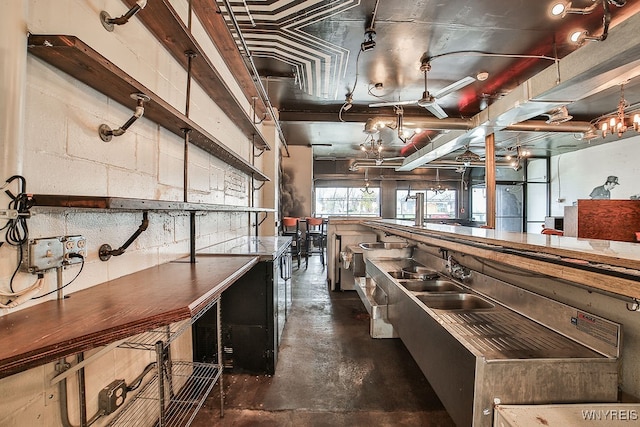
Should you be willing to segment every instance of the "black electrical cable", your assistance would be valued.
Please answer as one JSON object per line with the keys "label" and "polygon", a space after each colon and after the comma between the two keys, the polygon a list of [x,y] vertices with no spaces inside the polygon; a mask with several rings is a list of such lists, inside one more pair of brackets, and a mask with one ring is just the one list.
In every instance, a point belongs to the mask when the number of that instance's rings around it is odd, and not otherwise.
{"label": "black electrical cable", "polygon": [[18,196],[15,196],[10,190],[5,190],[5,194],[10,197],[11,200],[8,205],[8,210],[15,210],[19,213],[17,218],[9,219],[5,225],[0,230],[6,229],[5,240],[10,246],[18,247],[19,251],[19,257],[17,265],[10,279],[9,286],[11,292],[15,292],[13,288],[13,281],[23,261],[23,246],[28,240],[28,226],[26,221],[29,214],[29,210],[31,203],[26,192],[26,179],[19,175],[13,175],[5,181],[3,188],[10,184],[17,179],[20,183]]}
{"label": "black electrical cable", "polygon": [[82,271],[85,263],[85,259],[82,255],[74,253],[68,255],[73,258],[81,258],[81,264],[80,269],[77,273],[73,279],[66,284],[59,288],[57,288],[51,291],[41,295],[33,297],[32,299],[38,299],[47,296],[56,292],[61,289],[63,289],[73,283],[78,277]]}
{"label": "black electrical cable", "polygon": [[133,391],[137,389],[141,385],[142,381],[147,374],[155,368],[156,363],[152,362],[146,366],[142,372],[138,377],[133,380],[132,384],[128,385],[127,386],[127,392]]}

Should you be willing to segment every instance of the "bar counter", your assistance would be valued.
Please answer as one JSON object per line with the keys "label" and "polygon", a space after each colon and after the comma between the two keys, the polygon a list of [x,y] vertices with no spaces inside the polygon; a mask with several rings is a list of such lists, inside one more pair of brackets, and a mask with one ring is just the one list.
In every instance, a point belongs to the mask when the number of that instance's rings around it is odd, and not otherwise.
{"label": "bar counter", "polygon": [[596,289],[635,299],[640,299],[640,244],[627,242],[579,238],[531,233],[519,233],[480,228],[430,223],[422,226],[415,226],[412,221],[383,219],[363,221],[363,224],[377,230],[448,250],[454,250],[522,268]]}

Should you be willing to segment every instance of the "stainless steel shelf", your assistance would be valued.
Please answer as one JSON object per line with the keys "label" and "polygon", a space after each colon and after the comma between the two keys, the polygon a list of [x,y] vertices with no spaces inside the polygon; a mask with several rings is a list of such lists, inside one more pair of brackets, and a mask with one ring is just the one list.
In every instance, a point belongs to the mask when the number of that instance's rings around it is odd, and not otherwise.
{"label": "stainless steel shelf", "polygon": [[188,328],[207,311],[219,302],[221,298],[215,298],[205,306],[199,310],[197,314],[188,319],[142,333],[134,336],[126,340],[117,346],[123,348],[154,351],[157,342],[162,341],[165,348],[169,346],[178,336]]}
{"label": "stainless steel shelf", "polygon": [[[150,381],[146,383],[137,395],[125,405],[115,418],[110,422],[109,426],[139,426],[150,425],[167,427],[172,426],[182,427],[190,425],[215,384],[220,378],[222,372],[221,365],[179,361],[173,361],[171,365],[171,382],[164,380],[165,395],[163,419],[160,419],[160,400],[158,390],[158,376],[154,375]],[[179,391],[171,390],[172,386]]]}
{"label": "stainless steel shelf", "polygon": [[[210,301],[193,317],[134,336],[118,345],[119,348],[156,351],[156,369],[154,375],[129,402],[124,405],[109,425],[114,426],[142,426],[146,425],[163,427],[172,426],[189,426],[215,384],[219,381],[220,393],[221,417],[223,413],[224,400],[222,386],[222,349],[220,345],[220,297]],[[207,311],[216,305],[218,323],[218,364],[181,361],[172,361],[165,356],[165,349]]]}
{"label": "stainless steel shelf", "polygon": [[159,328],[134,336],[117,346],[123,348],[155,351],[155,346],[158,341],[162,341],[164,346],[165,347],[169,346],[186,328],[190,327],[193,321],[192,319],[188,319]]}

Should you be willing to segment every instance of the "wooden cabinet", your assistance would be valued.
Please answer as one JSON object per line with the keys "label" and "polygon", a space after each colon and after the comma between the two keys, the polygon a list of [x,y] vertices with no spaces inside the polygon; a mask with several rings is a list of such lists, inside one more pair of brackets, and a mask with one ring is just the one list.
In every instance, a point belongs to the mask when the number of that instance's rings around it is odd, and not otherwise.
{"label": "wooden cabinet", "polygon": [[640,232],[640,200],[614,200],[578,200],[578,207],[565,207],[565,235],[589,239],[597,239],[615,241],[637,242],[636,232]]}

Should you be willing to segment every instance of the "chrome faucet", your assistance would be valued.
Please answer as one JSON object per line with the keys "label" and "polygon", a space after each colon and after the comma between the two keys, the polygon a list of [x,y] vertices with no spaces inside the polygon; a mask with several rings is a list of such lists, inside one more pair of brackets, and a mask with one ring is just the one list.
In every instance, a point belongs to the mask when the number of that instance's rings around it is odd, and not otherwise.
{"label": "chrome faucet", "polygon": [[411,186],[409,186],[407,194],[405,201],[407,201],[410,199],[416,199],[415,206],[415,216],[414,225],[418,226],[422,226],[424,221],[424,193],[420,192],[417,193],[413,196],[410,195]]}
{"label": "chrome faucet", "polygon": [[460,280],[464,280],[468,279],[471,275],[471,271],[467,268],[460,264],[450,255],[447,258],[446,270],[450,273],[451,277],[456,278]]}

